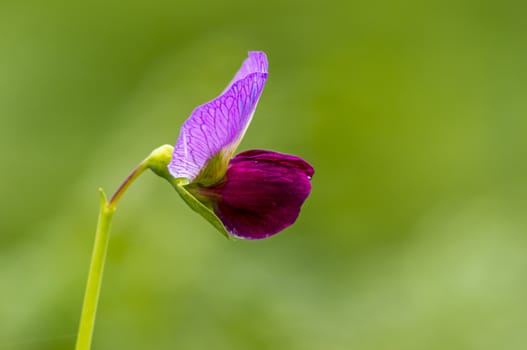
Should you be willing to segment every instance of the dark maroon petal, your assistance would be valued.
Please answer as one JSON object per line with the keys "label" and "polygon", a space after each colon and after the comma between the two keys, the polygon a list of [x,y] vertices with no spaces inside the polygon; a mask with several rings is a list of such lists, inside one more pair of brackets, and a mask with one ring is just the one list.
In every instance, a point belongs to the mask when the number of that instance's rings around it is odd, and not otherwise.
{"label": "dark maroon petal", "polygon": [[302,205],[311,191],[311,185],[310,180],[314,172],[311,165],[299,157],[263,150],[252,150],[241,153],[232,159],[223,182],[214,187],[200,190],[201,194],[214,198],[213,202],[214,210],[229,232],[235,236],[247,239],[261,239],[277,233],[294,223],[299,214]]}

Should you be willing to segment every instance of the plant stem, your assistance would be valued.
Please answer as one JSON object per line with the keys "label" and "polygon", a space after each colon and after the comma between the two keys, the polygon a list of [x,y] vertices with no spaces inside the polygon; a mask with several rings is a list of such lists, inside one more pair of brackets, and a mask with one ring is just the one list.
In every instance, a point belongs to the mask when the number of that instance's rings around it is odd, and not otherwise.
{"label": "plant stem", "polygon": [[108,246],[111,221],[116,208],[117,203],[123,194],[130,185],[144,170],[148,168],[149,158],[147,158],[137,166],[119,187],[108,202],[104,191],[100,188],[101,199],[100,210],[92,256],[89,271],[81,316],[76,346],[76,350],[89,350],[91,346],[92,338],[97,307]]}
{"label": "plant stem", "polygon": [[109,238],[109,232],[111,221],[115,208],[109,208],[105,195],[101,188],[101,205],[92,256],[84,299],[76,346],[76,350],[90,350],[96,312],[100,290],[100,287],[103,273]]}
{"label": "plant stem", "polygon": [[120,185],[107,204],[108,207],[112,207],[115,210],[117,203],[126,190],[133,182],[144,170],[148,168],[150,157],[149,157],[142,162],[132,171],[121,185]]}

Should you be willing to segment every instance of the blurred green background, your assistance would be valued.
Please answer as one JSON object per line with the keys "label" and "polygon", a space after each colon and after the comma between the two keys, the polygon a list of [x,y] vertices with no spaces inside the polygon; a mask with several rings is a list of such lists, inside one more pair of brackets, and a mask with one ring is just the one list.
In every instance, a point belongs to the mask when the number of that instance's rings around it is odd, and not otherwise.
{"label": "blurred green background", "polygon": [[225,240],[207,222],[189,210],[165,181],[145,173],[124,197],[115,216],[94,340],[94,349],[331,349],[527,349],[527,164],[527,57],[525,5],[517,1],[420,1],[318,2],[284,1],[249,2],[91,1],[1,1],[0,6],[0,147],[2,155],[0,198],[0,349],[73,349],[98,211],[98,186],[112,193],[130,170],[157,145],[175,142],[180,126],[194,107],[220,94],[250,50],[265,50],[270,60],[270,76],[254,118],[240,149],[265,148],[301,155],[314,165],[313,191],[295,225],[275,237],[255,242]]}

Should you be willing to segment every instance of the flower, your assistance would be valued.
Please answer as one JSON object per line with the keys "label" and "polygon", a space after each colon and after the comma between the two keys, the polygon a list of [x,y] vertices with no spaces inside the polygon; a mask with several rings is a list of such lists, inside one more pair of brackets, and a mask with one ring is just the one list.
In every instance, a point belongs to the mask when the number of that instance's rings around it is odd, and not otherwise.
{"label": "flower", "polygon": [[221,95],[209,102],[197,107],[182,126],[168,169],[171,176],[176,180],[178,192],[192,208],[201,214],[219,229],[233,236],[246,239],[259,239],[274,235],[294,223],[298,216],[302,205],[311,191],[310,181],[314,171],[311,165],[299,157],[266,150],[252,150],[243,152],[233,157],[235,151],[250,123],[266,81],[268,73],[268,62],[264,52],[249,52],[248,56],[235,76]]}

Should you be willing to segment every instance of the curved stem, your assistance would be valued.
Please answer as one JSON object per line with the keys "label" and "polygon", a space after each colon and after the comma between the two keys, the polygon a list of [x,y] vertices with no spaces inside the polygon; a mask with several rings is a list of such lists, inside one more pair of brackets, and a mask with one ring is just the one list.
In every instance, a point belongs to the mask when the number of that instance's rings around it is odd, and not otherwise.
{"label": "curved stem", "polygon": [[148,162],[149,158],[147,158],[136,167],[128,176],[125,180],[118,188],[112,196],[110,200],[107,205],[115,208],[119,200],[126,190],[133,182],[144,170],[148,168]]}
{"label": "curved stem", "polygon": [[131,184],[143,171],[149,167],[149,158],[147,158],[136,167],[119,187],[108,202],[107,200],[104,191],[100,188],[101,198],[100,211],[88,277],[81,316],[76,346],[76,350],[89,350],[91,346],[92,337],[97,307],[108,246],[111,221],[116,208],[117,203],[126,190]]}

